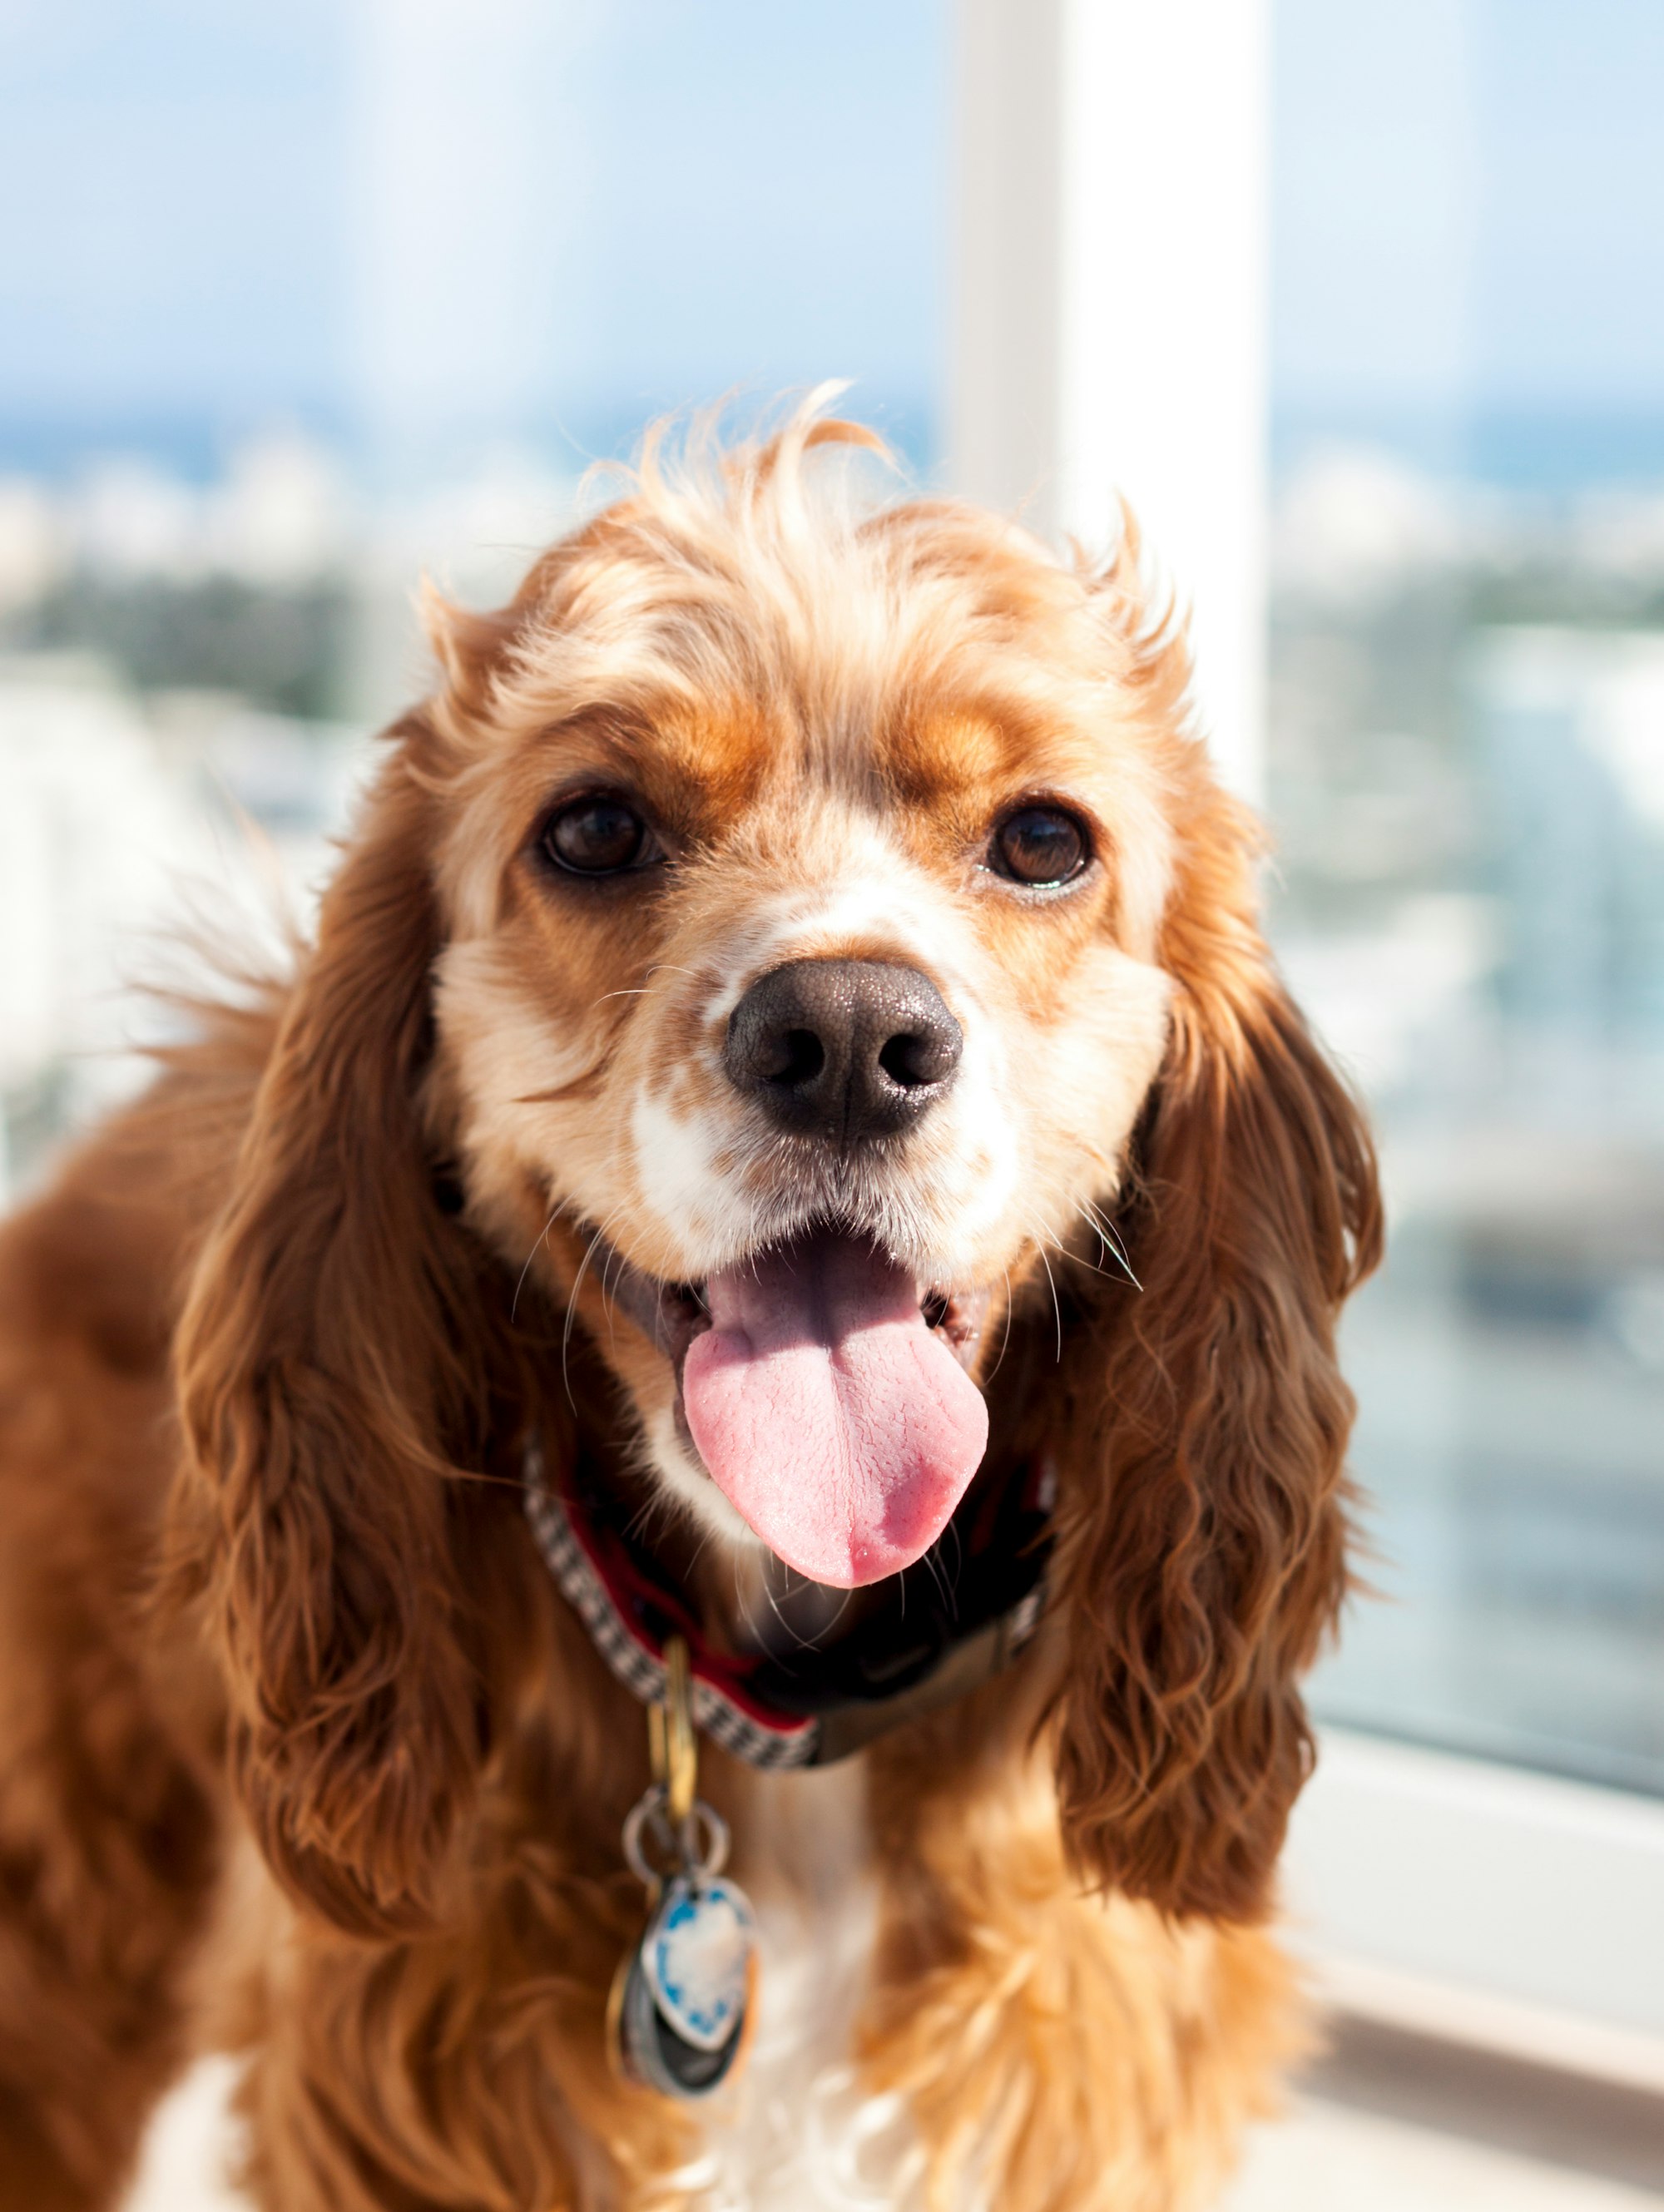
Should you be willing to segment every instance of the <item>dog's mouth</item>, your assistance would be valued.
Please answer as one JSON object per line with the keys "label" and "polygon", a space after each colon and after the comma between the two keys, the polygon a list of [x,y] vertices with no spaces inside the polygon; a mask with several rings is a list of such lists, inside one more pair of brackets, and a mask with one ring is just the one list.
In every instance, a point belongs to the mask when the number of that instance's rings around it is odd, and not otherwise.
{"label": "dog's mouth", "polygon": [[678,1424],[713,1480],[762,1541],[788,1565],[813,1581],[847,1589],[881,1579],[918,1559],[942,1532],[981,1462],[988,1434],[986,1403],[969,1375],[989,1303],[988,1291],[960,1292],[920,1280],[870,1237],[823,1224],[694,1284],[659,1283],[616,1260],[609,1270],[616,1297],[651,1334],[676,1368]]}

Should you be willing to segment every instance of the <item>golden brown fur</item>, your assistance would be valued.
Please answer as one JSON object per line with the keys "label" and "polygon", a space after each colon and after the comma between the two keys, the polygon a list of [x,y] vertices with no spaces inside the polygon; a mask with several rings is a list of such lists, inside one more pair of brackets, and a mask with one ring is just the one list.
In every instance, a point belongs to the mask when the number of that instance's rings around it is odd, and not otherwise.
{"label": "golden brown fur", "polygon": [[[731,976],[777,951],[884,954],[909,929],[979,1011],[981,1100],[847,1200],[909,1251],[997,1285],[1003,1358],[985,1363],[996,1451],[1052,1449],[1061,1477],[1060,1561],[1047,1627],[1013,1673],[869,1754],[865,1816],[881,1925],[857,2047],[866,2091],[904,2094],[932,2206],[979,2187],[1005,2212],[1166,2212],[1205,2201],[1299,2030],[1288,1976],[1264,1927],[1284,1820],[1310,1760],[1297,1685],[1342,1596],[1346,1393],[1333,1359],[1336,1310],[1377,1253],[1380,1221],[1368,1137],[1278,980],[1255,925],[1254,835],[1185,727],[1183,647],[1145,611],[1132,537],[1105,574],[1072,574],[1011,528],[946,504],[841,513],[811,495],[807,448],[850,433],[800,415],[774,446],[677,477],[650,456],[633,493],[544,557],[501,615],[435,614],[444,686],[397,728],[296,977],[251,1012],[225,1014],[5,1232],[0,1285],[0,2209],[47,2212],[112,2203],[152,2102],[191,2049],[220,2038],[247,2050],[252,2187],[282,2212],[677,2202],[695,2126],[608,2074],[601,2030],[608,1981],[641,1911],[616,1838],[647,1770],[640,1711],[599,1662],[530,1544],[517,1488],[525,1435],[600,1452],[666,1498],[692,1480],[663,1441],[664,1363],[584,1264],[591,1231],[672,1280],[793,1224],[827,1194],[783,1189],[710,1070]],[[554,787],[628,772],[675,838],[675,884],[587,905],[536,878],[525,842]],[[1041,917],[973,883],[963,859],[1010,794],[1064,789],[1101,830],[1102,881]],[[706,1752],[704,1787],[735,1823],[742,1878],[772,1784]],[[1092,1210],[1113,1207],[1141,1291],[1101,1259]],[[667,1180],[673,1137],[704,1178]]]}

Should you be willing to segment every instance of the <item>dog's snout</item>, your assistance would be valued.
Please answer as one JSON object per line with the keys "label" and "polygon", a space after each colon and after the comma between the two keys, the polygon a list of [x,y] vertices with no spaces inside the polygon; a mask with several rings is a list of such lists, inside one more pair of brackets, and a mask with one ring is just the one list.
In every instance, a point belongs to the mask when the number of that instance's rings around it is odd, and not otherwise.
{"label": "dog's snout", "polygon": [[870,961],[807,959],[786,963],[766,973],[746,992],[731,1018],[723,1057],[735,1086],[756,1097],[779,1125],[798,1132],[847,1141],[896,1133],[913,1121],[946,1091],[963,1048],[962,1030],[932,981],[914,967]]}

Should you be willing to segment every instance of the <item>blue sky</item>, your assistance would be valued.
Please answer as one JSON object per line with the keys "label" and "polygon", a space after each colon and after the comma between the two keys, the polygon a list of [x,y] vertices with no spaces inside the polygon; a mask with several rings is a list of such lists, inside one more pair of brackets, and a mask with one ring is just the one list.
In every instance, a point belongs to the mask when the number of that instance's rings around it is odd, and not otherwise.
{"label": "blue sky", "polygon": [[[658,404],[846,374],[905,432],[926,418],[942,382],[948,0],[0,0],[0,445],[173,422],[225,430],[285,413],[336,425],[446,423],[459,438],[558,422],[581,444],[606,443]],[[1664,414],[1664,12],[1661,0],[1277,0],[1274,384],[1284,410],[1388,421],[1464,409]]]}
{"label": "blue sky", "polygon": [[1664,6],[1657,0],[1276,0],[1273,379],[1284,404],[1413,410],[1461,399],[1486,410],[1664,412]]}
{"label": "blue sky", "polygon": [[149,410],[242,401],[255,408],[327,392],[335,377],[341,301],[332,234],[341,198],[348,119],[337,10],[319,0],[256,9],[241,0],[144,0],[143,6],[98,0],[0,0],[0,407],[9,411]]}
{"label": "blue sky", "polygon": [[342,422],[389,403],[562,419],[581,439],[670,401],[847,374],[900,415],[926,409],[940,379],[944,0],[479,0],[465,12],[443,0],[0,0],[0,419],[251,417],[287,408]]}

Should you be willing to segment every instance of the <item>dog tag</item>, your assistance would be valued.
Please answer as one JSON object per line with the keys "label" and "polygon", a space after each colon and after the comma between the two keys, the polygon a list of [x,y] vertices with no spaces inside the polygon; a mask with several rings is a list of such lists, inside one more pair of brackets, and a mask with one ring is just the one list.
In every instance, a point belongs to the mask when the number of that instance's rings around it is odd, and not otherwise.
{"label": "dog tag", "polygon": [[642,1951],[643,1968],[663,2015],[682,2039],[707,2052],[724,2049],[742,2021],[748,1996],[754,1925],[749,1904],[734,1885],[720,1879],[696,1884],[680,1878],[671,1884],[654,1918]]}
{"label": "dog tag", "polygon": [[747,2046],[756,1979],[756,1922],[749,1902],[738,1885],[720,1878],[730,1841],[721,1816],[696,1796],[697,1750],[692,1720],[690,1671],[686,1642],[675,1637],[666,1644],[665,1700],[649,1710],[649,1747],[654,1780],[625,1819],[622,1839],[623,1856],[647,1891],[650,1908],[646,1929],[615,1976],[608,2014],[609,2044],[617,2067],[626,2076],[672,2098],[687,2100],[710,2095],[732,2072]]}
{"label": "dog tag", "polygon": [[732,1882],[696,1875],[679,1875],[666,1884],[629,1967],[619,2017],[620,2044],[627,2070],[663,2094],[680,2099],[696,2099],[711,2094],[726,2078],[744,2045],[755,1984],[755,1921],[744,1894]]}

